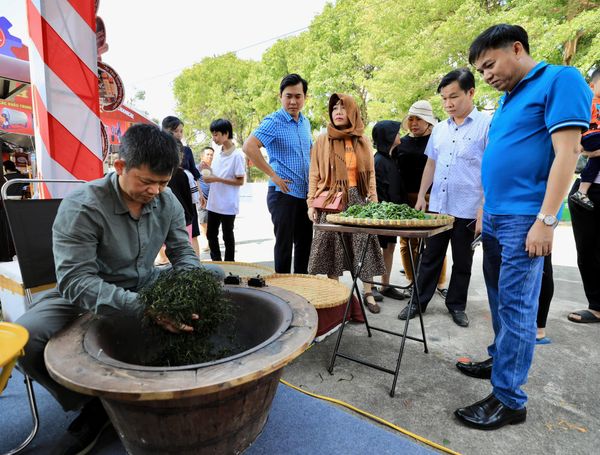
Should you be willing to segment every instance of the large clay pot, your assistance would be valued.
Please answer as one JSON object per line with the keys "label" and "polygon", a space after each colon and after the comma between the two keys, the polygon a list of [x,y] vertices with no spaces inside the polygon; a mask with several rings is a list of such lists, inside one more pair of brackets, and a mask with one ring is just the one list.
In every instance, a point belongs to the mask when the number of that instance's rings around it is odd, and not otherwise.
{"label": "large clay pot", "polygon": [[[135,330],[123,327],[107,325],[88,315],[78,320],[51,340],[45,353],[47,367],[53,378],[65,386],[78,392],[100,397],[127,451],[133,454],[219,454],[240,453],[252,443],[264,426],[284,366],[303,352],[315,336],[318,316],[312,305],[300,296],[274,287],[259,289],[234,286],[227,286],[242,316],[236,330],[249,349],[214,363],[173,367],[147,367],[131,362],[136,341]],[[125,332],[121,339],[118,334],[119,329]]]}

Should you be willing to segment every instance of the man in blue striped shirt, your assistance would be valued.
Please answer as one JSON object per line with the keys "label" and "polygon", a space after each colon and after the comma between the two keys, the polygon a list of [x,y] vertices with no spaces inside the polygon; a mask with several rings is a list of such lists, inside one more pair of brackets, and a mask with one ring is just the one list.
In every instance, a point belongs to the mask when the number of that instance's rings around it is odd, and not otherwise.
{"label": "man in blue striped shirt", "polygon": [[[267,199],[268,208],[273,222],[275,238],[274,257],[275,269],[277,273],[291,273],[292,253],[294,258],[294,272],[304,274],[308,272],[308,262],[312,240],[312,224],[307,215],[308,208],[306,201],[308,189],[308,177],[312,142],[310,122],[301,112],[305,102],[308,84],[299,74],[289,74],[280,83],[280,93],[281,109],[265,117],[259,126],[244,143],[243,150],[253,164],[270,177]],[[260,149],[265,146],[269,159],[269,163],[263,158]]]}
{"label": "man in blue striped shirt", "polygon": [[592,95],[581,74],[574,68],[537,62],[530,56],[527,32],[520,26],[500,24],[491,27],[478,36],[470,47],[469,60],[488,84],[505,93],[501,98],[491,123],[481,171],[484,196],[482,242],[484,253],[483,266],[495,338],[488,350],[490,358],[482,362],[457,362],[458,370],[469,376],[491,380],[493,392],[482,400],[454,412],[460,422],[471,427],[490,430],[525,421],[527,396],[522,387],[526,382],[533,357],[536,335],[536,319],[543,267],[543,257],[551,253],[554,229],[558,223],[556,216],[571,183],[579,153],[581,133],[588,128]]}

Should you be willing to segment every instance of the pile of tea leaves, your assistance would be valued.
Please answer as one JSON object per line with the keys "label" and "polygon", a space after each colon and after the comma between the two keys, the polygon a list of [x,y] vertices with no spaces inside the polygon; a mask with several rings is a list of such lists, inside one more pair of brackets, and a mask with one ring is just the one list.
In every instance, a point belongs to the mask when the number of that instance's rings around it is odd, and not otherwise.
{"label": "pile of tea leaves", "polygon": [[413,208],[406,204],[398,204],[390,202],[370,202],[363,205],[352,205],[339,215],[343,217],[366,218],[370,219],[393,220],[424,219],[431,217],[422,211]]}
{"label": "pile of tea leaves", "polygon": [[[171,270],[160,274],[157,280],[140,291],[139,298],[145,308],[144,325],[149,337],[152,341],[153,352],[143,360],[145,364],[151,366],[175,366],[201,363],[216,360],[230,354],[229,349],[215,347],[210,339],[220,327],[232,326],[235,319],[232,302],[227,298],[221,282],[208,270],[199,268],[197,269]],[[158,325],[154,319],[158,315],[169,319],[177,325],[185,324],[193,327],[193,332],[176,334],[169,332]],[[192,314],[197,314],[200,319],[192,320]]]}

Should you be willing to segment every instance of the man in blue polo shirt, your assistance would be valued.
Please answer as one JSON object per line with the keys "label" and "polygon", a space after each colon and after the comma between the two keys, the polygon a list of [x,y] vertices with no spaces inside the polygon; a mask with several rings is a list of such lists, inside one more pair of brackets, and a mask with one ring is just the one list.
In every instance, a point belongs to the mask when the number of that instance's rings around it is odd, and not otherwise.
{"label": "man in blue polo shirt", "polygon": [[581,133],[588,128],[591,94],[582,76],[575,68],[535,62],[529,54],[528,34],[521,26],[501,24],[491,27],[478,36],[470,47],[469,60],[488,84],[505,93],[500,100],[490,126],[488,142],[482,161],[482,179],[484,199],[482,242],[484,250],[484,272],[495,337],[488,350],[491,359],[481,362],[457,363],[458,369],[468,376],[491,379],[493,390],[489,396],[472,405],[456,410],[455,414],[461,423],[480,429],[492,429],[525,421],[527,396],[520,386],[526,383],[535,345],[537,308],[543,267],[543,257],[551,253],[554,229],[558,223],[555,217],[570,185],[578,156]]}
{"label": "man in blue polo shirt", "polygon": [[[308,177],[310,161],[310,151],[312,144],[310,123],[301,112],[305,102],[308,84],[299,74],[289,74],[281,80],[280,91],[281,109],[265,117],[259,126],[244,143],[243,151],[256,166],[270,177],[267,199],[268,208],[273,222],[275,238],[274,257],[275,269],[277,273],[291,273],[292,249],[294,254],[294,272],[304,274],[308,273],[308,262],[312,240],[312,224],[306,215],[308,208],[306,201],[308,189]],[[260,152],[260,147],[266,147],[269,159],[268,164]]]}

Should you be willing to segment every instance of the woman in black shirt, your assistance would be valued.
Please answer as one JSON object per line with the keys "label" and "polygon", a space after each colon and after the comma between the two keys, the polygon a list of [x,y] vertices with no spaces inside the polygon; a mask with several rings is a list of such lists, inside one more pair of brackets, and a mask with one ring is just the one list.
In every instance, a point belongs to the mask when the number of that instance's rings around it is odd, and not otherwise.
{"label": "woman in black shirt", "polygon": [[[403,129],[410,132],[401,138],[399,143],[392,151],[392,157],[396,163],[400,176],[407,194],[408,203],[411,207],[415,206],[420,186],[422,175],[428,158],[424,153],[433,128],[437,121],[433,114],[433,110],[429,101],[421,100],[414,103],[410,108],[402,124]],[[400,242],[400,250],[402,262],[407,279],[412,283],[413,279],[409,256],[408,241],[402,238]],[[443,298],[445,289],[443,287],[446,271],[446,260],[444,264],[437,287]],[[416,258],[417,250],[417,245],[413,245],[413,258]],[[429,196],[428,192],[427,201]]]}

